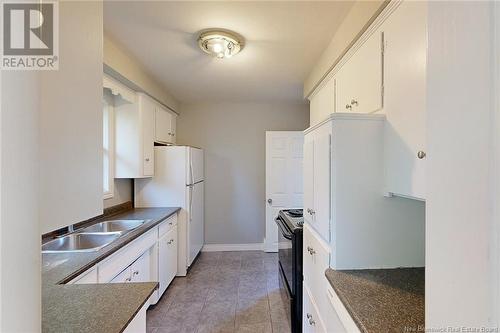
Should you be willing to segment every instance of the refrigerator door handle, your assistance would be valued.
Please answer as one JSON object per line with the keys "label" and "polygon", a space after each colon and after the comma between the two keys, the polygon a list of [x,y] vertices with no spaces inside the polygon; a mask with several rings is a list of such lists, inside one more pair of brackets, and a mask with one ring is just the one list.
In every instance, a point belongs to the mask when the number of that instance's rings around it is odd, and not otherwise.
{"label": "refrigerator door handle", "polygon": [[188,186],[189,188],[189,221],[193,220],[192,219],[192,211],[193,193],[193,189],[194,185],[190,185]]}

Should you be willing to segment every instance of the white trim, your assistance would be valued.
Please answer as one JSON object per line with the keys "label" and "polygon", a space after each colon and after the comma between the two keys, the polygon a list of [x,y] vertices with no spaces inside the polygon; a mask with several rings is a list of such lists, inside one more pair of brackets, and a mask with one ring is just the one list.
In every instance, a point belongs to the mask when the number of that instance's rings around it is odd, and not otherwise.
{"label": "white trim", "polygon": [[332,113],[326,118],[320,122],[304,130],[304,135],[320,127],[324,124],[332,120],[364,120],[381,121],[385,121],[386,117],[385,114],[375,113]]}
{"label": "white trim", "polygon": [[136,100],[136,96],[135,92],[116,80],[105,74],[103,76],[103,88],[111,89],[110,90],[112,95],[115,96],[121,96],[122,99],[128,102],[133,104]]}
{"label": "white trim", "polygon": [[249,243],[247,244],[205,244],[202,249],[201,251],[204,252],[230,251],[246,251],[257,250],[262,251],[264,247],[264,243]]}
{"label": "white trim", "polygon": [[114,192],[115,158],[115,128],[114,105],[103,96],[103,118],[104,116],[105,108],[107,109],[108,117],[108,162],[109,160],[108,169],[108,191],[103,191],[103,199],[110,199],[114,197]]}

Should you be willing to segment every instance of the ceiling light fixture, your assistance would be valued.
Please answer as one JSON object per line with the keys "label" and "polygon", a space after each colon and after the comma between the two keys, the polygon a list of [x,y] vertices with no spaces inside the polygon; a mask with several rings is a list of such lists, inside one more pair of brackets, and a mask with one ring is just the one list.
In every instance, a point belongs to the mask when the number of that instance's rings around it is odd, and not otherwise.
{"label": "ceiling light fixture", "polygon": [[243,47],[244,43],[243,37],[234,32],[224,29],[208,29],[200,32],[198,39],[198,43],[201,49],[208,54],[220,59],[229,58],[235,55],[240,52]]}

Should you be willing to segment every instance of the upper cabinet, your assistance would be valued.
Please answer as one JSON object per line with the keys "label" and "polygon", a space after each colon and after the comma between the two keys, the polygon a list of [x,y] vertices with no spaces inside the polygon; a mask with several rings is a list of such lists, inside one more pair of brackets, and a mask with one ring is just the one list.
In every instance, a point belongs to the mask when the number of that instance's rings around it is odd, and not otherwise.
{"label": "upper cabinet", "polygon": [[176,129],[176,115],[167,110],[163,107],[157,104],[155,111],[155,141],[162,143],[175,143]]}
{"label": "upper cabinet", "polygon": [[426,108],[426,80],[427,22],[425,2],[404,1],[391,15],[382,26],[386,43],[384,59],[385,94],[385,104],[384,108],[387,118],[385,133],[385,141],[386,191],[392,194],[405,196],[424,200],[426,196],[425,187],[426,143],[425,136]]}
{"label": "upper cabinet", "polygon": [[310,102],[310,122],[311,126],[318,123],[327,118],[330,114],[335,112],[335,78],[332,77],[311,97]]}
{"label": "upper cabinet", "polygon": [[337,96],[337,112],[345,112],[372,113],[378,111],[382,108],[383,78],[382,70],[383,34],[377,30],[365,41],[359,47],[346,61],[335,76],[336,80]]}
{"label": "upper cabinet", "polygon": [[310,96],[310,123],[312,127],[327,118],[332,113],[384,113],[386,117],[384,137],[385,194],[424,200],[426,196],[425,189],[425,175],[426,153],[425,130],[426,94],[427,6],[426,2],[407,1],[397,1],[389,3],[379,16],[344,56]]}
{"label": "upper cabinet", "polygon": [[156,103],[144,94],[138,93],[135,103],[131,104],[115,105],[115,178],[141,178],[154,176],[154,149],[155,127],[155,113]]}

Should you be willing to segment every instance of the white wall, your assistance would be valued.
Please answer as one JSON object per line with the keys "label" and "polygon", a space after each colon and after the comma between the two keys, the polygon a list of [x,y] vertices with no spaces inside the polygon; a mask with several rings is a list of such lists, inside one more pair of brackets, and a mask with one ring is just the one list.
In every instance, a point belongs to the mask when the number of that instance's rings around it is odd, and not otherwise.
{"label": "white wall", "polygon": [[133,201],[133,179],[114,179],[114,197],[104,200],[104,208],[106,208],[121,204],[129,201]]}
{"label": "white wall", "polygon": [[492,64],[492,2],[430,2],[428,9],[428,25],[427,112],[428,169],[426,220],[426,329],[446,326],[488,326],[493,317],[499,315],[493,312],[494,284],[499,284],[497,279],[491,280],[491,270],[498,266],[493,260],[491,242],[492,224],[492,206],[491,195],[493,182],[491,164],[493,158],[491,121],[493,117],[491,84]]}
{"label": "white wall", "polygon": [[38,183],[39,175],[38,136],[39,86],[38,72],[5,71],[0,73],[1,81],[1,132],[0,143],[1,159],[0,178],[1,182],[0,221],[0,328],[0,332],[41,332],[41,317],[40,236],[38,218],[39,198]]}
{"label": "white wall", "polygon": [[101,214],[103,210],[102,185],[102,103],[103,15],[101,2],[60,2],[59,7],[60,14],[59,21],[59,70],[42,72],[42,77],[40,121],[40,186],[41,193],[40,210],[41,233],[45,233]]}
{"label": "white wall", "polygon": [[221,103],[219,104],[201,104],[181,105],[181,114],[178,118],[178,143],[198,146],[205,149],[205,244],[233,244],[262,243],[265,233],[265,130],[304,130],[309,124],[308,104],[290,105],[285,104],[231,103]]}

